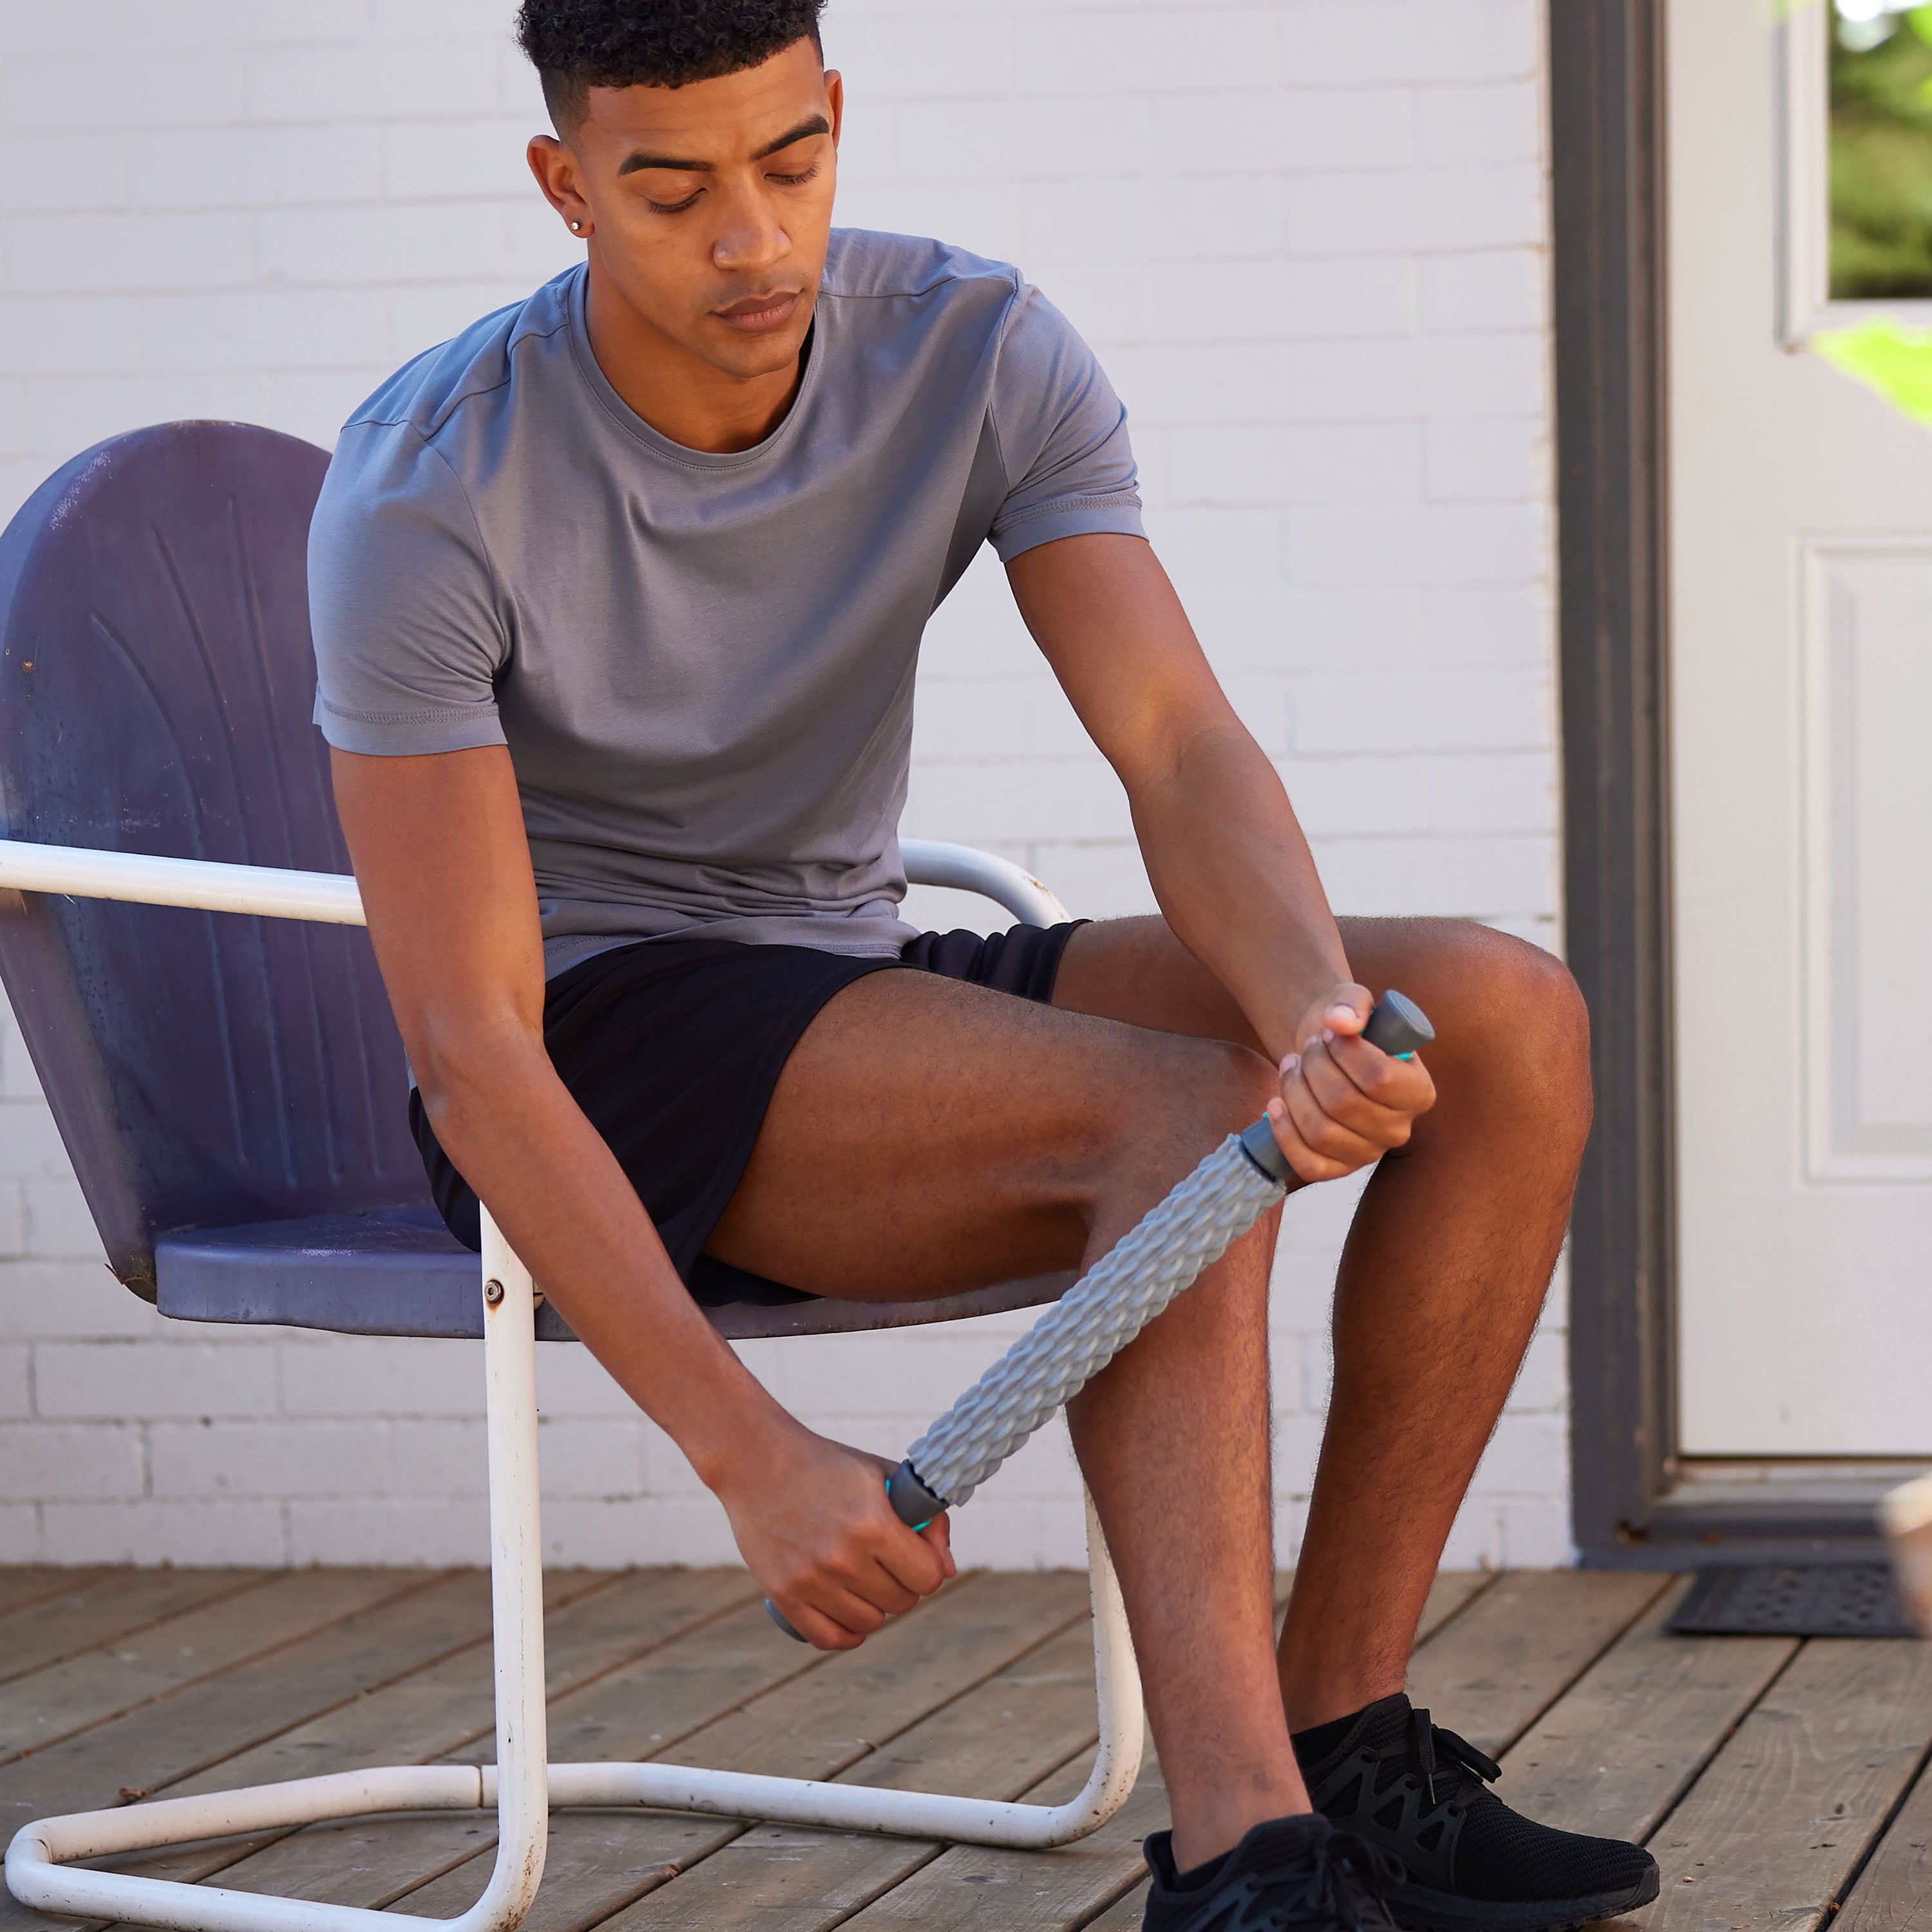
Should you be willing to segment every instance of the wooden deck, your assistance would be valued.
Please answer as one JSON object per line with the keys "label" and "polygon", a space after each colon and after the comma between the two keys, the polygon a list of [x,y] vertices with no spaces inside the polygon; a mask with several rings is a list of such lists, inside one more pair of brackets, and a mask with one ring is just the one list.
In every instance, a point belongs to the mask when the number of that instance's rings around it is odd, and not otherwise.
{"label": "wooden deck", "polygon": [[[1412,1694],[1504,1763],[1504,1794],[1546,1821],[1649,1841],[1664,1868],[1664,1894],[1643,1918],[1672,1932],[1802,1932],[1837,1913],[1861,1932],[1932,1926],[1932,1644],[1670,1636],[1660,1628],[1682,1584],[1663,1575],[1527,1572],[1439,1580],[1411,1670]],[[0,1837],[34,1816],[375,1764],[487,1755],[490,1730],[488,1580],[477,1573],[0,1570]],[[548,1580],[551,1755],[561,1760],[641,1757],[1010,1796],[1059,1797],[1078,1786],[1094,1729],[1084,1578],[1065,1574],[968,1576],[852,1657],[820,1660],[776,1634],[741,1571],[555,1574]],[[1164,1821],[1159,1770],[1150,1762],[1126,1809],[1091,1839],[1055,1854],[1018,1854],[653,1813],[559,1814],[530,1932],[803,1932],[1138,1927],[1142,1834]],[[242,1888],[446,1916],[479,1893],[491,1840],[487,1816],[386,1818],[169,1854],[130,1868]],[[0,1895],[0,1932],[49,1924]]]}

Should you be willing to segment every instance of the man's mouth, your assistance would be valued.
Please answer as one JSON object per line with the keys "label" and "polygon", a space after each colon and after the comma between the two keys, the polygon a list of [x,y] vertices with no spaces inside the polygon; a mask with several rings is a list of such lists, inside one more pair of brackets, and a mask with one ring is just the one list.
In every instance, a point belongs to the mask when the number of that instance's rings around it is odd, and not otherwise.
{"label": "man's mouth", "polygon": [[800,290],[776,290],[746,296],[712,312],[717,317],[733,328],[750,334],[781,328],[791,320],[802,297]]}

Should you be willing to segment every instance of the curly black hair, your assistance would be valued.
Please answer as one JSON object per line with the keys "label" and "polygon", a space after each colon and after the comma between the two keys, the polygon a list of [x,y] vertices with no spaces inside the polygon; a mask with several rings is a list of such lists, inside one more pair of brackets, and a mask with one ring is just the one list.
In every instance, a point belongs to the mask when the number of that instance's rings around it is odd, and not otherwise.
{"label": "curly black hair", "polygon": [[659,85],[674,88],[752,68],[804,38],[821,47],[818,20],[826,0],[523,0],[518,20],[518,42],[540,74],[547,106],[560,135],[583,118],[590,87]]}

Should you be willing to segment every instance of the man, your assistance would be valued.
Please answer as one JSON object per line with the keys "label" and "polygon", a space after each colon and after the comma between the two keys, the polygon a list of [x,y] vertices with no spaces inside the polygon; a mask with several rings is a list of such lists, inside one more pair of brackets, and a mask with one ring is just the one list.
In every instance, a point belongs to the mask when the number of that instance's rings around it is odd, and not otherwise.
{"label": "man", "polygon": [[[1271,1652],[1265,1310],[1274,1219],[1240,1242],[1071,1405],[1072,1438],[1118,1562],[1172,1804],[1173,1832],[1150,1839],[1150,1926],[1387,1924],[1423,1928],[1568,1926],[1653,1896],[1655,1867],[1635,1847],[1564,1836],[1518,1818],[1484,1787],[1494,1767],[1409,1708],[1400,1689],[1418,1616],[1450,1525],[1518,1366],[1557,1254],[1589,1115],[1584,1014],[1568,976],[1544,953],[1468,925],[1334,920],[1280,781],[1220,693],[1142,527],[1123,411],[1085,345],[1015,271],[932,242],[830,229],[842,86],[822,62],[815,0],[527,0],[520,22],[557,132],[530,143],[532,172],[588,262],[406,367],[346,425],[315,518],[310,566],[322,725],[374,942],[419,1087],[412,1114],[439,1205],[473,1244],[481,1198],[580,1336],[719,1496],[752,1572],[811,1642],[849,1648],[952,1574],[944,1520],[915,1534],[886,1504],[879,1460],[817,1436],[781,1411],[714,1334],[699,1302],[816,1293],[914,1298],[1091,1262],[1225,1133],[1266,1110],[1298,1176],[1318,1183],[1376,1164],[1336,1286],[1334,1396],[1280,1660]],[[1126,790],[1162,916],[974,938],[917,934],[896,919],[914,665],[924,620],[989,538],[1038,645]],[[1429,1067],[1390,1060],[1358,1037],[1377,988],[1416,996],[1442,1036]]]}

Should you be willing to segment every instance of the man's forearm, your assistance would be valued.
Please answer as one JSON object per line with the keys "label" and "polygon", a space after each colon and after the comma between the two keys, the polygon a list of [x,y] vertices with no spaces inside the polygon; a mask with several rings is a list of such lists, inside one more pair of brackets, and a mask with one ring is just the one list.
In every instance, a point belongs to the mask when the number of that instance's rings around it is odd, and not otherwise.
{"label": "man's forearm", "polygon": [[1231,718],[1226,725],[1204,728],[1186,740],[1165,772],[1136,787],[1130,794],[1136,831],[1157,901],[1175,934],[1236,998],[1269,1054],[1277,1060],[1295,1048],[1294,1027],[1311,1005],[1351,976],[1344,950],[1308,847],[1278,775],[1248,732]]}
{"label": "man's forearm", "polygon": [[443,1150],[479,1195],[507,1239],[580,1338],[637,1404],[671,1436],[711,1487],[766,1433],[782,1434],[789,1419],[718,1336],[681,1283],[635,1191],[538,1046],[524,1041],[482,1046],[424,1081],[424,1103]]}

